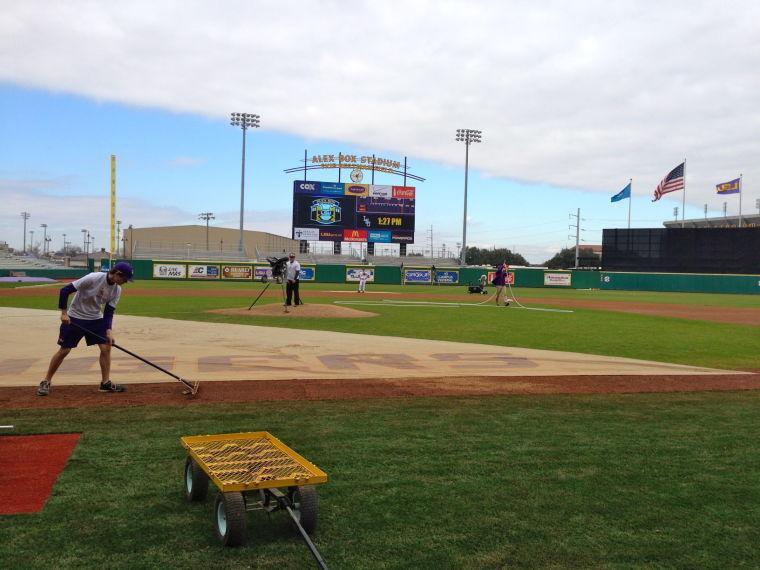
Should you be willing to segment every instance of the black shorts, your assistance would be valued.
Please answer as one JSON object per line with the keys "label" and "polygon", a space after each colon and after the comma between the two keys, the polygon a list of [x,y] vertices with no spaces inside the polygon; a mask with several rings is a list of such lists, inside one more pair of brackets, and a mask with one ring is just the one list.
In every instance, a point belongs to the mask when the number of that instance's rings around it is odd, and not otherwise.
{"label": "black shorts", "polygon": [[[88,346],[96,344],[105,344],[106,334],[107,329],[104,318],[93,320],[84,320],[71,317],[70,319],[72,323],[76,323],[80,326],[85,328],[89,333],[73,325],[61,324],[58,343],[62,348],[73,348],[77,346],[80,340],[84,337]],[[95,335],[99,335],[102,339],[96,337]]]}

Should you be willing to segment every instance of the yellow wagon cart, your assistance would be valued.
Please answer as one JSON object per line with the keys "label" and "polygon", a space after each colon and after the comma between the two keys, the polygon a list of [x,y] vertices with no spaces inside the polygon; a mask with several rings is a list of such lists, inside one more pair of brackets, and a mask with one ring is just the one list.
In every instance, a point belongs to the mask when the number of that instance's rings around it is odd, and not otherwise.
{"label": "yellow wagon cart", "polygon": [[243,546],[247,539],[247,511],[262,510],[269,513],[278,510],[286,510],[321,568],[327,568],[308,535],[316,530],[319,501],[315,485],[327,482],[327,474],[267,432],[247,432],[245,433],[190,436],[181,437],[181,443],[188,453],[184,472],[185,494],[188,501],[202,501],[207,497],[209,481],[213,481],[219,490],[215,502],[214,514],[216,534],[225,546]]}

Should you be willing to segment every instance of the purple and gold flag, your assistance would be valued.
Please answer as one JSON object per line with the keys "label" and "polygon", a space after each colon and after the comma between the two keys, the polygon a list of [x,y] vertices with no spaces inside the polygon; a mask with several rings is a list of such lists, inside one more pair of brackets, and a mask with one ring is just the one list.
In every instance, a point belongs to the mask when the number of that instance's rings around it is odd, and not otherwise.
{"label": "purple and gold flag", "polygon": [[716,186],[717,193],[721,195],[740,193],[741,190],[740,185],[741,178],[718,184]]}

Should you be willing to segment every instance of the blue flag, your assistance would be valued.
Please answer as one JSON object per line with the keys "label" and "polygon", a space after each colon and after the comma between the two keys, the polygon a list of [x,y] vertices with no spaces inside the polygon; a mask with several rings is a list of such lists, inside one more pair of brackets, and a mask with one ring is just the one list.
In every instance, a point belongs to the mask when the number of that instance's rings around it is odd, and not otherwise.
{"label": "blue flag", "polygon": [[611,202],[616,202],[628,198],[630,199],[631,193],[631,183],[630,183],[618,193],[611,198]]}

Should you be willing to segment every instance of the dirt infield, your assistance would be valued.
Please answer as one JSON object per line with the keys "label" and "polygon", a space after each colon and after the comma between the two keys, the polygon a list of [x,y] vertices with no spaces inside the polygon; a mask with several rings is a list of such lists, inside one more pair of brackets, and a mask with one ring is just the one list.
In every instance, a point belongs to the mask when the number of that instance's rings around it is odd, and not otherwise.
{"label": "dirt infield", "polygon": [[[519,301],[526,305],[592,309],[705,321],[760,326],[760,309],[747,307],[739,308],[733,307],[693,306],[659,303],[633,303],[629,301],[615,301],[596,299],[564,299],[524,297],[520,295]],[[233,297],[253,300],[260,290],[258,283],[247,289],[212,290],[166,289],[142,289],[137,286],[128,286],[129,295],[152,297]],[[425,293],[405,292],[388,296],[395,300],[434,300],[468,302],[478,302],[484,300],[480,297],[459,293]],[[363,298],[354,291],[337,292],[331,291],[313,291],[304,286],[302,295],[307,302],[311,298],[334,298],[338,296],[353,299]],[[10,289],[0,289],[0,297],[40,296],[40,288],[23,287]],[[281,293],[269,290],[262,297],[275,299],[279,298]],[[368,298],[376,301],[384,295],[377,294]],[[55,291],[51,288],[50,296],[55,296]]]}
{"label": "dirt infield", "polygon": [[97,381],[88,386],[58,386],[49,397],[37,397],[33,388],[27,387],[0,388],[0,409],[106,407],[153,406],[183,406],[197,404],[242,403],[264,401],[342,400],[386,398],[453,396],[652,393],[745,390],[760,390],[760,374],[737,375],[671,376],[544,376],[405,378],[373,379],[329,379],[211,382],[203,383],[199,394],[194,398],[183,396],[178,384],[164,383],[142,384],[131,386],[127,392],[120,394],[104,394],[97,391]]}

